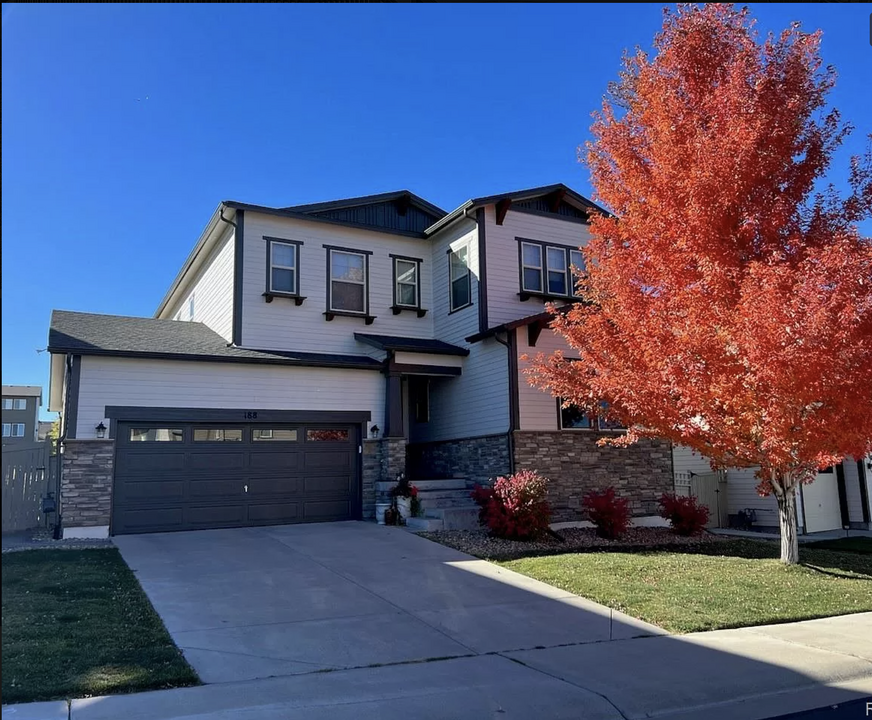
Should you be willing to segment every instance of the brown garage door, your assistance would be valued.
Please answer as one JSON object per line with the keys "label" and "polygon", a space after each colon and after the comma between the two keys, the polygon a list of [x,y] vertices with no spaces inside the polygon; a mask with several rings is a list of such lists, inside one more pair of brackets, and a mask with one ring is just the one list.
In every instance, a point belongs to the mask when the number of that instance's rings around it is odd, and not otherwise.
{"label": "brown garage door", "polygon": [[116,458],[113,497],[112,533],[121,534],[353,519],[358,505],[357,427],[342,425],[148,422],[120,422],[116,431]]}

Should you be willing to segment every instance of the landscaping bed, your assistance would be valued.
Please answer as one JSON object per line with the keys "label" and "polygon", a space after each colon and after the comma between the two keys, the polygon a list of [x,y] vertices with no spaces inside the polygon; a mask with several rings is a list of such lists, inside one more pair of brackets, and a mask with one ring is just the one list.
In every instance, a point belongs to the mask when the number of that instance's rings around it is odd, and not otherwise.
{"label": "landscaping bed", "polygon": [[35,550],[2,555],[2,697],[4,703],[73,698],[198,684],[198,678],[179,651],[133,575],[115,548],[95,549]]}
{"label": "landscaping bed", "polygon": [[730,539],[708,533],[694,537],[684,537],[676,535],[668,528],[638,528],[629,528],[620,539],[610,540],[598,537],[593,528],[566,528],[530,541],[516,541],[493,537],[485,530],[462,530],[419,533],[424,537],[483,559],[502,561],[525,557],[578,552],[615,551],[633,552],[678,549],[688,549],[722,544]]}

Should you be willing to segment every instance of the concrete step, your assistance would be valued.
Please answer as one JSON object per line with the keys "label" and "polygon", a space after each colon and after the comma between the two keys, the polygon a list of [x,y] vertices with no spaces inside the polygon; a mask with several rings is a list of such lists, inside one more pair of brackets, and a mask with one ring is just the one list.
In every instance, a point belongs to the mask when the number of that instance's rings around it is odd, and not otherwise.
{"label": "concrete step", "polygon": [[471,499],[471,491],[464,489],[439,489],[437,490],[419,490],[419,498],[424,499],[457,498],[463,498],[468,501]]}
{"label": "concrete step", "polygon": [[[465,490],[467,486],[464,478],[456,478],[454,479],[416,480],[411,482],[421,491],[426,490]],[[376,482],[376,492],[388,493],[396,486],[396,482]]]}
{"label": "concrete step", "polygon": [[470,499],[468,495],[464,494],[457,497],[450,497],[432,498],[422,497],[419,493],[419,499],[424,509],[425,513],[432,509],[440,509],[462,507],[470,507]]}
{"label": "concrete step", "polygon": [[407,529],[415,532],[432,531],[438,531],[443,529],[443,520],[440,518],[422,517],[407,518],[406,525]]}
{"label": "concrete step", "polygon": [[478,506],[472,505],[473,506],[445,508],[437,508],[430,510],[425,507],[425,517],[431,517],[442,519],[444,530],[470,530],[479,528],[479,510]]}

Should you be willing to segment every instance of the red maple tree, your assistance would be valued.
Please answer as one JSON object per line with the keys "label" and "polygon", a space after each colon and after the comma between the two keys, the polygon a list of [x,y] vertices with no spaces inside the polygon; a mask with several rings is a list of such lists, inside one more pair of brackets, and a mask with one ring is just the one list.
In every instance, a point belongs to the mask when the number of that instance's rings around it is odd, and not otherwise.
{"label": "red maple tree", "polygon": [[833,187],[815,188],[849,129],[825,102],[836,75],[821,65],[819,32],[805,34],[796,23],[776,37],[759,40],[748,12],[722,3],[668,10],[652,56],[640,51],[626,58],[624,69],[595,118],[585,156],[598,199],[615,213],[591,219],[591,241],[584,250],[588,270],[579,282],[584,301],[555,316],[551,327],[578,351],[579,361],[538,355],[529,372],[530,382],[591,411],[608,402],[610,416],[632,428],[618,443],[629,444],[641,437],[661,437],[690,447],[711,458],[713,467],[759,467],[760,493],[775,493],[779,508],[782,562],[798,562],[795,491],[821,468],[872,451],[872,240],[859,234],[858,223],[872,216],[872,155],[852,159],[849,196],[841,198]]}

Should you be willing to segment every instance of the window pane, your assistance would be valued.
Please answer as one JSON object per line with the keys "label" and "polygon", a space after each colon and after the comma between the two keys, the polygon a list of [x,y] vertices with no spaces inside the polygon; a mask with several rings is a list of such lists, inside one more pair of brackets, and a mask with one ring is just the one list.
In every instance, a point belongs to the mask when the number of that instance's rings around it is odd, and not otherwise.
{"label": "window pane", "polygon": [[567,294],[566,281],[566,274],[561,272],[548,271],[548,293],[564,295]]}
{"label": "window pane", "polygon": [[272,278],[271,290],[291,293],[295,292],[295,270],[276,268],[271,269]]}
{"label": "window pane", "polygon": [[11,425],[8,423],[3,423],[2,433],[3,437],[9,437],[11,432]]}
{"label": "window pane", "polygon": [[130,441],[155,442],[179,442],[183,441],[183,430],[178,428],[130,428]]}
{"label": "window pane", "polygon": [[6,398],[4,398],[2,402],[2,409],[12,409],[12,399]]}
{"label": "window pane", "polygon": [[549,270],[561,271],[565,271],[566,265],[566,255],[564,250],[559,248],[547,248],[547,262]]}
{"label": "window pane", "polygon": [[465,276],[468,272],[467,262],[468,258],[468,249],[466,246],[455,251],[450,254],[450,267],[452,279],[459,277]]}
{"label": "window pane", "polygon": [[27,400],[19,398],[13,400],[13,409],[18,410],[22,410],[26,409],[27,405]]}
{"label": "window pane", "polygon": [[276,243],[271,243],[271,260],[272,264],[287,267],[296,267],[296,248],[291,245]]}
{"label": "window pane", "polygon": [[467,277],[462,277],[452,281],[452,299],[451,306],[454,309],[470,304],[470,285]]}
{"label": "window pane", "polygon": [[196,428],[194,431],[194,442],[229,442],[242,441],[242,429],[210,428]]}
{"label": "window pane", "polygon": [[576,429],[593,429],[595,426],[594,421],[594,417],[575,406],[570,406],[566,408],[561,408],[561,427],[565,429],[569,428]]}
{"label": "window pane", "polygon": [[[585,265],[583,255],[579,250],[570,250],[570,265],[576,268],[580,271],[584,271]],[[572,274],[572,294],[577,296],[578,292],[577,286],[579,275],[574,271]]]}
{"label": "window pane", "polygon": [[417,306],[417,288],[415,285],[403,284],[402,283],[398,285],[398,295],[397,300],[398,304],[402,305]]}
{"label": "window pane", "polygon": [[417,283],[417,263],[399,260],[396,261],[397,282],[415,284]]}
{"label": "window pane", "polygon": [[541,247],[537,245],[525,244],[522,244],[523,264],[528,266],[541,267]]}
{"label": "window pane", "polygon": [[617,420],[607,419],[606,416],[609,406],[608,402],[601,402],[600,406],[601,408],[598,419],[598,425],[600,430],[624,430],[627,428]]}
{"label": "window pane", "polygon": [[331,304],[332,309],[359,312],[365,312],[364,294],[365,287],[359,284],[355,284],[344,282],[332,281]]}
{"label": "window pane", "polygon": [[24,437],[24,424],[18,423],[13,424],[13,437]]}
{"label": "window pane", "polygon": [[297,440],[297,430],[293,429],[275,428],[256,428],[252,429],[252,439],[255,441],[281,441],[288,442]]}
{"label": "window pane", "polygon": [[542,291],[542,277],[541,270],[536,269],[524,268],[523,273],[523,285],[525,290],[540,292]]}
{"label": "window pane", "polygon": [[363,283],[365,279],[365,261],[363,255],[352,254],[341,252],[331,251],[332,265],[332,278],[338,280],[343,280]]}
{"label": "window pane", "polygon": [[322,442],[348,441],[349,434],[347,429],[321,429],[315,430],[311,429],[306,432],[306,441]]}

